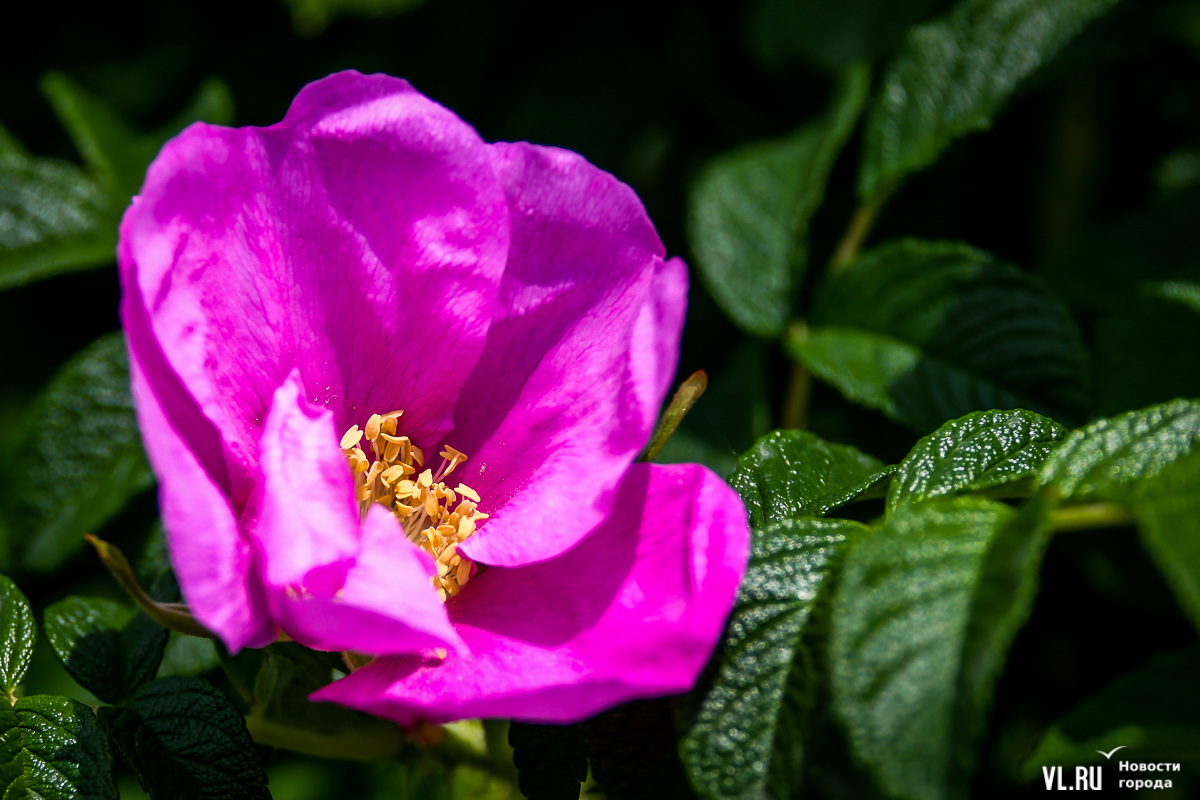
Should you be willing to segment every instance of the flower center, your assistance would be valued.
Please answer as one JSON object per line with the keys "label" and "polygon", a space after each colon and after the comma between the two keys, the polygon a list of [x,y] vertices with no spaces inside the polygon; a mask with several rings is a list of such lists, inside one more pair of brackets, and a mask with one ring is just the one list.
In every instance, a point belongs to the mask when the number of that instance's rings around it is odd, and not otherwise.
{"label": "flower center", "polygon": [[[425,467],[424,453],[406,437],[397,435],[397,422],[403,411],[396,411],[384,415],[372,414],[362,431],[355,424],[342,436],[341,447],[355,478],[355,491],[364,519],[372,503],[379,503],[391,509],[400,522],[407,537],[436,559],[438,575],[430,579],[443,601],[460,591],[477,570],[476,564],[457,552],[458,544],[471,536],[479,523],[490,516],[478,511],[479,495],[472,489],[460,483],[452,490],[443,482],[468,456],[447,445],[440,454],[443,460],[436,473],[427,467],[418,473],[415,464]],[[375,459],[371,462],[360,445],[365,436]]]}

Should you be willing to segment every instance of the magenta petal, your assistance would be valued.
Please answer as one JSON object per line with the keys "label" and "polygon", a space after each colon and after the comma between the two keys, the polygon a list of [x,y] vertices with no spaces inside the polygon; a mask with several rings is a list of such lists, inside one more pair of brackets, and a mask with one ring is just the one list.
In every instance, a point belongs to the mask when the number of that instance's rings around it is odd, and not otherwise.
{"label": "magenta petal", "polygon": [[243,647],[262,647],[277,638],[278,628],[269,615],[266,593],[253,566],[253,550],[242,535],[227,498],[213,482],[192,451],[168,421],[155,395],[149,391],[139,362],[136,357],[131,358],[132,389],[147,454],[159,478],[160,510],[174,567],[182,591],[196,620],[219,636],[230,651],[236,652]]}
{"label": "magenta petal", "polygon": [[462,646],[429,579],[436,573],[433,560],[408,541],[394,517],[383,506],[374,506],[361,530],[352,477],[338,445],[331,411],[311,406],[304,398],[298,370],[293,372],[275,394],[261,441],[262,493],[253,530],[262,554],[273,614],[288,635],[304,645],[323,650],[355,649],[375,654],[412,652],[433,646]]}
{"label": "magenta petal", "polygon": [[748,558],[750,536],[744,509],[737,495],[715,475],[699,465],[636,465],[618,490],[621,499],[609,520],[571,550],[548,562],[513,568],[490,568],[478,576],[450,606],[451,617],[472,655],[437,658],[431,654],[380,659],[312,695],[314,699],[334,701],[409,724],[416,720],[443,721],[471,717],[503,717],[540,722],[571,722],[630,699],[689,690],[718,641]]}
{"label": "magenta petal", "polygon": [[465,654],[467,649],[451,624],[445,609],[429,580],[436,572],[432,558],[407,541],[396,519],[382,506],[374,505],[364,524],[361,550],[347,574],[344,587],[332,597],[303,596],[290,597],[276,595],[273,605],[285,631],[298,642],[318,650],[354,650],[374,654],[410,653],[434,647],[446,647]]}
{"label": "magenta petal", "polygon": [[499,308],[482,355],[463,389],[449,443],[471,456],[457,477],[482,495],[481,509],[493,515],[463,550],[482,563],[510,566],[553,557],[567,550],[604,519],[616,498],[615,487],[648,439],[676,364],[677,348],[686,302],[686,271],[679,260],[664,263],[662,245],[634,191],[573,153],[525,144],[493,144],[494,167],[507,192],[512,222],[512,247],[500,291]]}
{"label": "magenta petal", "polygon": [[[151,167],[141,194],[123,219],[119,257],[125,295],[123,315],[134,351],[160,350],[147,381],[177,429],[199,453],[212,451],[211,436],[187,421],[199,416],[215,429],[223,464],[203,463],[239,513],[255,487],[260,432],[273,391],[297,368],[311,401],[333,411],[339,430],[364,421],[372,413],[405,408],[405,431],[419,442],[432,444],[449,429],[461,385],[482,350],[508,248],[508,210],[486,146],[471,127],[399,79],[338,73],[303,89],[283,122],[270,128],[226,129],[197,123],[166,145]],[[186,402],[165,397],[184,393]]]}
{"label": "magenta petal", "polygon": [[352,475],[339,447],[331,411],[313,406],[304,399],[298,371],[294,371],[277,390],[265,424],[261,444],[262,493],[253,533],[263,555],[265,579],[269,585],[330,597],[343,585],[348,562],[359,550],[359,516]]}

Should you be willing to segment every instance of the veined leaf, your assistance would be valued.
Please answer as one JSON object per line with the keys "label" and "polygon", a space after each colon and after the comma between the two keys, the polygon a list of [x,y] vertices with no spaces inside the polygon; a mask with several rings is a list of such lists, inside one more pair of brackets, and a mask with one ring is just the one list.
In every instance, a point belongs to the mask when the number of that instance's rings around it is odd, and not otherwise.
{"label": "veined leaf", "polygon": [[836,385],[849,399],[874,408],[924,434],[945,422],[976,410],[1025,408],[1049,415],[1077,415],[1086,401],[1086,355],[1075,323],[1063,305],[1030,275],[985,253],[960,243],[906,239],[894,241],[869,252],[832,277],[817,298],[807,337],[789,341],[788,348],[818,376]]}
{"label": "veined leaf", "polygon": [[114,333],[98,339],[74,357],[53,378],[34,405],[28,436],[14,461],[18,468],[8,489],[9,525],[26,542],[23,565],[34,571],[51,572],[84,545],[83,533],[96,529],[124,507],[134,495],[151,487],[154,481],[143,451],[129,388],[128,359],[122,334]]}
{"label": "veined leaf", "polygon": [[244,720],[221,692],[206,681],[193,678],[172,677],[154,681],[143,686],[133,694],[125,707],[104,707],[100,709],[102,723],[125,759],[132,765],[143,787],[153,800],[270,800],[266,776],[260,764]]}
{"label": "veined leaf", "polygon": [[1117,0],[961,0],[946,16],[910,29],[905,46],[887,68],[882,87],[869,112],[858,193],[866,200],[909,173],[931,166],[952,141],[971,132],[985,130],[1023,80],[1051,58],[1090,21],[1111,8]]}
{"label": "veined leaf", "polygon": [[1063,498],[1079,500],[1127,500],[1137,486],[1159,474],[1169,464],[1193,451],[1200,438],[1200,401],[1177,400],[1098,421],[1069,435],[1055,451],[1042,470],[1041,482],[1056,489]]}
{"label": "veined leaf", "polygon": [[115,208],[110,197],[96,181],[72,164],[56,160],[32,157],[17,151],[14,147],[0,152],[0,289],[11,288],[62,272],[100,266],[112,262],[115,250],[119,209]]}
{"label": "veined leaf", "polygon": [[13,708],[6,703],[0,704],[0,785],[0,795],[7,800],[118,800],[118,792],[113,776],[113,763],[104,737],[90,708],[74,699],[52,696],[34,696],[20,699]]}
{"label": "veined leaf", "polygon": [[1066,435],[1066,430],[1052,420],[1028,410],[976,412],[947,423],[918,442],[898,467],[892,479],[887,504],[890,511],[903,503],[916,502],[943,494],[993,489],[1019,481],[1032,482],[1055,445]]}
{"label": "veined leaf", "polygon": [[9,578],[0,575],[0,683],[6,696],[12,699],[14,690],[22,681],[29,667],[37,637],[37,627],[27,598]]}
{"label": "veined leaf", "polygon": [[162,660],[169,632],[143,614],[108,600],[71,596],[48,607],[44,617],[47,636],[51,645],[67,670],[83,687],[105,702],[119,704],[143,685],[154,679]]}
{"label": "veined leaf", "polygon": [[793,288],[801,282],[807,259],[807,223],[822,201],[828,176],[864,105],[870,79],[867,65],[860,63],[848,69],[827,116],[779,140],[754,144],[715,159],[700,175],[691,193],[688,233],[700,272],[715,299],[738,325],[757,336],[776,337],[782,333],[789,314]]}
{"label": "veined leaf", "polygon": [[767,527],[755,540],[754,552],[727,628],[716,679],[702,702],[697,718],[682,740],[681,753],[695,789],[707,799],[759,797],[770,783],[775,797],[792,796],[790,781],[795,780],[790,749],[801,747],[803,721],[794,698],[787,697],[790,673],[804,666],[797,661],[798,647],[820,589],[846,539],[866,530],[862,524],[847,520],[807,518],[788,520]]}
{"label": "veined leaf", "polygon": [[846,557],[833,611],[832,676],[834,703],[858,759],[870,767],[883,789],[892,797],[931,800],[967,797],[977,744],[986,725],[993,687],[1012,641],[1031,611],[1042,557],[1051,531],[1041,502],[1030,503],[1018,513],[1005,505],[980,498],[958,497],[901,505],[884,523],[856,541]]}
{"label": "veined leaf", "polygon": [[752,526],[759,529],[773,523],[804,516],[822,516],[857,497],[887,479],[891,470],[880,461],[849,446],[826,442],[808,431],[777,430],[759,439],[752,448],[739,457],[737,468],[730,477],[730,484],[741,496],[747,508]]}
{"label": "veined leaf", "polygon": [[[1119,678],[1077,707],[1047,731],[1036,751],[1027,759],[1022,768],[1024,780],[1033,780],[1041,775],[1043,766],[1064,766],[1111,763],[1114,747],[1119,760],[1140,761],[1190,761],[1200,746],[1200,690],[1195,679],[1200,670],[1200,647],[1194,646],[1189,649],[1159,653],[1145,665]],[[1104,759],[1101,753],[1110,753],[1110,759]]]}

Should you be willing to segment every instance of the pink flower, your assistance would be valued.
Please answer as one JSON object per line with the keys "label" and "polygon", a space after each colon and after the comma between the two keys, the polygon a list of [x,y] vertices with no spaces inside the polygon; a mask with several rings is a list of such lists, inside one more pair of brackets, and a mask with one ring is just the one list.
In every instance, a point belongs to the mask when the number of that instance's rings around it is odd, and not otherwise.
{"label": "pink flower", "polygon": [[381,656],[317,695],[405,722],[482,716],[571,721],[631,698],[690,688],[720,635],[747,560],[750,535],[741,502],[723,482],[699,465],[634,465],[674,375],[687,291],[686,267],[677,259],[665,260],[662,245],[633,191],[572,152],[526,144],[486,144],[466,123],[395,78],[345,72],[307,86],[275,127],[231,129],[195,124],[163,149],[123,222],[119,255],[134,394],[148,453],[159,478],[162,515],[181,588],[196,617],[233,649],[266,645],[282,631],[309,647]]}

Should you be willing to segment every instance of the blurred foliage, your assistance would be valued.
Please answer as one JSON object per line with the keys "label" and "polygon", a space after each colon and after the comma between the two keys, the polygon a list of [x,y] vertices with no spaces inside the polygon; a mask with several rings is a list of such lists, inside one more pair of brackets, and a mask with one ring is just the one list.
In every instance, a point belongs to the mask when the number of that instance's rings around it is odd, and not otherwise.
{"label": "blurred foliage", "polygon": [[[2,717],[4,773],[42,790],[24,766],[56,742],[80,744],[55,767],[94,797],[263,796],[284,800],[514,797],[546,790],[590,797],[680,793],[685,767],[700,796],[1003,798],[1036,794],[1042,765],[1086,763],[1121,743],[1148,759],[1185,761],[1178,797],[1197,791],[1196,626],[1200,624],[1200,418],[1200,300],[1200,2],[1186,0],[778,0],[573,4],[528,0],[262,0],[245,3],[141,0],[120,6],[24,4],[4,12],[9,38],[0,54],[0,531],[0,562],[19,584],[0,599],[4,688],[22,700]],[[79,539],[89,529],[136,555],[144,586],[170,575],[148,469],[138,444],[119,329],[113,253],[120,216],[161,144],[192,121],[271,125],[304,83],[345,67],[401,75],[495,140],[527,140],[574,149],[636,188],[669,249],[693,266],[679,377],[707,369],[710,386],[657,460],[704,462],[742,490],[756,526],[753,566],[723,644],[694,694],[618,708],[574,730],[510,731],[505,721],[465,722],[424,738],[359,714],[303,700],[345,665],[286,643],[232,657],[208,640],[166,633],[133,611]],[[196,735],[238,744],[206,751],[207,772],[188,759]],[[108,740],[121,755],[111,782],[99,766]],[[174,720],[204,716],[194,731]]]}

